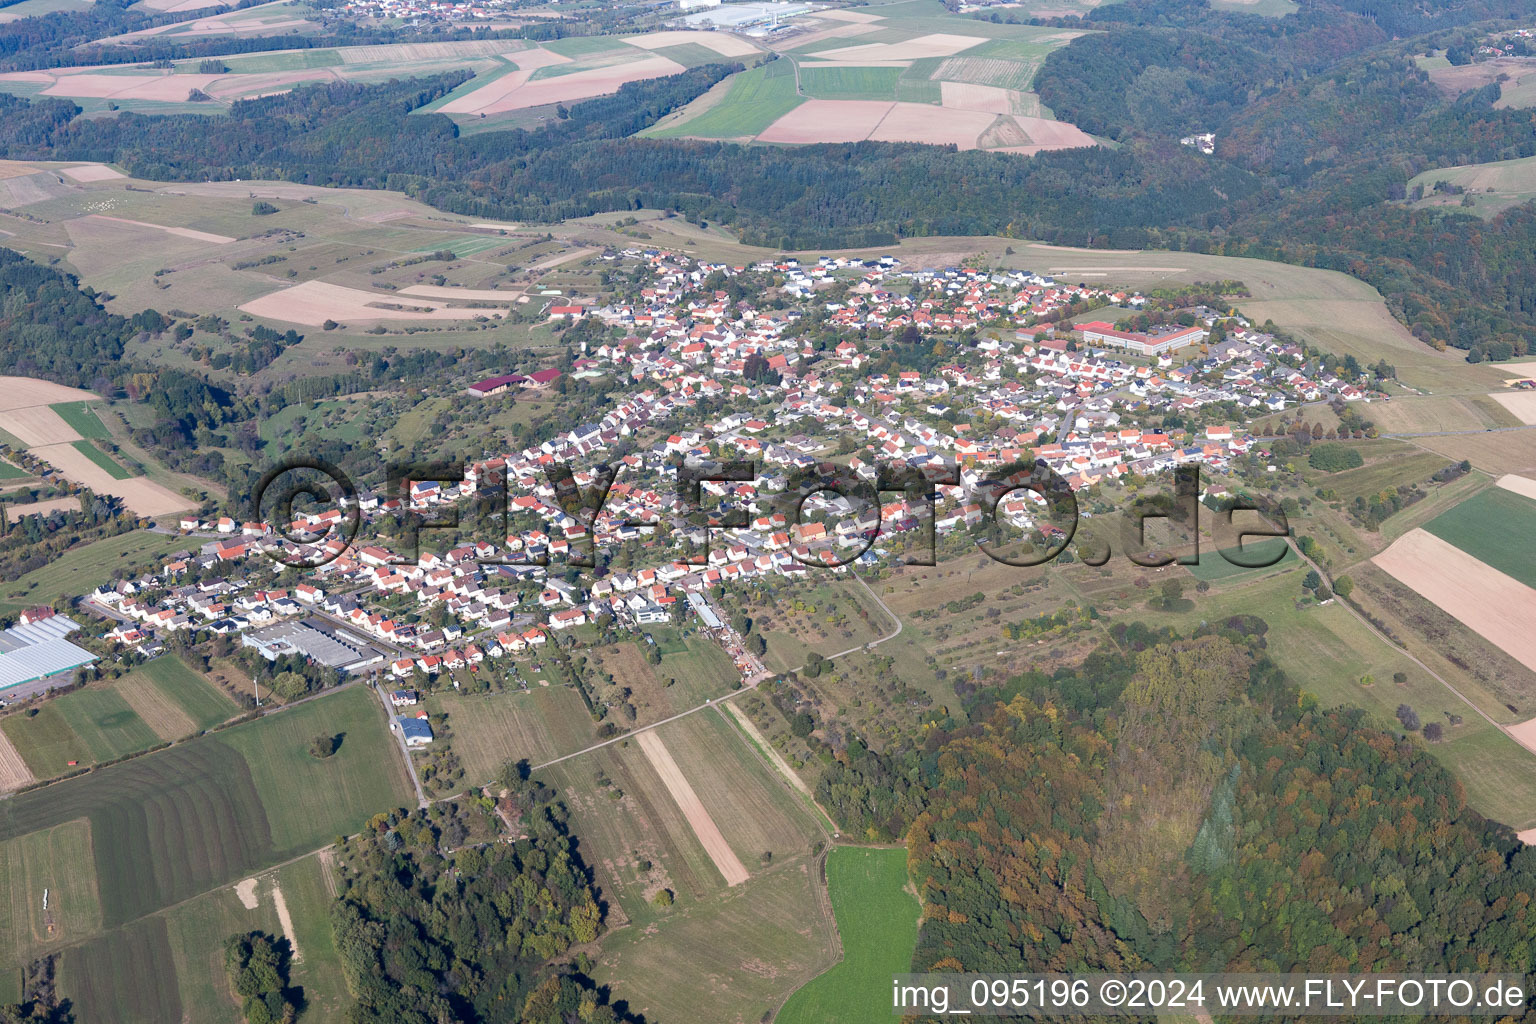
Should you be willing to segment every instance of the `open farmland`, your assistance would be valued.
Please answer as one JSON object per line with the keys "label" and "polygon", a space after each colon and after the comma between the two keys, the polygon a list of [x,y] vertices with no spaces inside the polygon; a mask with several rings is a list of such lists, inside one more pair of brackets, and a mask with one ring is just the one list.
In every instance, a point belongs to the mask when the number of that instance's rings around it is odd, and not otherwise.
{"label": "open farmland", "polygon": [[122,477],[104,468],[98,457],[83,452],[73,444],[66,443],[42,446],[30,449],[31,453],[56,467],[65,477],[94,491],[119,497],[129,509],[143,516],[156,516],[190,507],[194,502],[149,479]]}
{"label": "open farmland", "polygon": [[129,479],[133,475],[99,447],[89,441],[74,441],[72,447],[114,480],[124,480]]}
{"label": "open farmland", "polygon": [[[93,835],[88,821],[76,819],[0,843],[0,928],[0,961],[9,966],[23,963],[45,951],[76,942],[98,930],[101,924],[101,911],[92,864]],[[44,891],[49,895],[44,908]]]}
{"label": "open farmland", "polygon": [[686,818],[691,829],[728,885],[734,886],[746,881],[749,875],[745,867],[726,841],[713,819],[698,797],[655,729],[639,733],[636,740],[651,766],[661,778],[672,798]]}
{"label": "open farmland", "polygon": [[167,740],[181,738],[214,726],[233,716],[237,710],[232,701],[174,655],[165,655],[154,660],[113,684],[161,738]]}
{"label": "open farmland", "polygon": [[[704,711],[635,737],[633,742],[596,751],[546,770],[572,808],[572,827],[606,897],[620,905],[629,923],[603,938],[593,975],[625,992],[632,1007],[657,1020],[696,1019],[751,1024],[775,1009],[793,990],[831,964],[836,942],[810,850],[822,833],[796,795],[720,715]],[[642,743],[666,749],[702,810],[750,872],[738,884],[728,885],[698,847],[695,835],[643,752]],[[648,897],[663,886],[677,892],[676,903],[662,910],[652,905]]]}
{"label": "open farmland", "polygon": [[594,741],[595,727],[577,692],[564,686],[539,687],[536,683],[528,691],[493,694],[460,694],[448,691],[428,697],[427,706],[434,713],[446,713],[451,734],[450,745],[464,769],[467,782],[482,783],[493,778],[506,762],[526,759],[536,765],[581,749]]}
{"label": "open farmland", "polygon": [[26,786],[36,780],[25,761],[7,736],[0,729],[0,792],[6,792]]}
{"label": "open farmland", "polygon": [[[369,815],[405,802],[407,785],[377,708],[362,689],[353,689],[256,721],[11,798],[0,807],[0,843],[80,819],[88,820],[93,836],[112,836],[112,843],[95,843],[91,862],[101,897],[103,927],[113,928],[320,845],[335,834],[356,830]],[[339,752],[322,763],[306,752],[311,737],[325,730],[345,735]]]}
{"label": "open farmland", "polygon": [[[381,709],[364,686],[354,688],[266,716],[262,720],[218,733],[219,739],[242,756],[266,808],[272,843],[277,850],[294,852],[315,848],[338,834],[354,831],[373,813],[407,804],[410,788]],[[322,733],[342,737],[337,752],[321,762],[308,752],[311,740]]]}
{"label": "open farmland", "polygon": [[444,306],[425,300],[349,288],[317,281],[308,281],[290,288],[280,289],[240,306],[240,310],[268,319],[317,327],[330,320],[363,321],[367,322],[385,320],[414,321],[466,320],[489,315],[489,311]]}
{"label": "open farmland", "polygon": [[906,849],[872,849],[838,846],[827,855],[825,873],[842,945],[842,962],[796,992],[774,1019],[782,1024],[809,1024],[866,1019],[872,1006],[889,1006],[891,975],[911,971],[920,907],[911,893],[906,866]]}
{"label": "open farmland", "polygon": [[110,434],[97,415],[95,403],[83,402],[57,403],[52,408],[82,439],[109,438]]}
{"label": "open farmland", "polygon": [[134,921],[124,927],[68,950],[63,958],[58,984],[84,1018],[103,1024],[134,1024],[141,1021],[174,1021],[182,1019],[183,1010],[177,987],[166,918],[157,916]]}
{"label": "open farmland", "polygon": [[756,1024],[775,1011],[795,989],[830,966],[836,958],[837,938],[813,860],[804,854],[704,901],[680,902],[642,927],[634,922],[603,937],[591,971],[597,981],[623,993],[632,1010],[656,1021],[709,1021],[715,1024]]}
{"label": "open farmland", "polygon": [[1536,528],[1536,501],[1504,487],[1495,486],[1467,499],[1425,525],[1425,530],[1460,549],[1479,561],[1530,587],[1536,587],[1536,551],[1519,539],[1528,538]]}
{"label": "open farmland", "polygon": [[[0,187],[35,180],[51,184],[25,207],[26,218],[0,216],[5,245],[41,259],[59,259],[86,284],[105,292],[108,309],[128,315],[148,307],[209,312],[232,326],[179,340],[165,334],[145,341],[145,357],[191,370],[194,350],[241,355],[257,322],[282,332],[295,327],[306,340],[285,350],[258,379],[341,372],[346,365],[340,350],[375,351],[392,346],[414,348],[543,347],[551,334],[537,315],[518,321],[508,310],[529,304],[529,288],[559,274],[565,292],[580,302],[590,273],[579,264],[594,248],[577,242],[583,228],[556,228],[558,238],[546,240],[546,231],[446,216],[396,192],[321,188],[286,182],[189,182],[170,185],[120,178],[79,184],[45,168],[0,182]],[[42,406],[47,422],[37,440],[74,441],[81,436],[46,405],[93,400],[88,392],[61,389],[17,407]],[[71,467],[94,475],[83,481],[113,494],[146,489],[145,480],[116,481],[79,452],[49,448]],[[150,514],[187,507],[187,499],[167,499],[160,492]],[[151,469],[152,480],[178,489],[192,482]],[[279,207],[276,213],[255,217],[251,206],[257,197]],[[113,440],[129,451],[127,432],[119,430]],[[234,372],[212,373],[236,386]],[[340,325],[321,331],[328,319]]]}
{"label": "open farmland", "polygon": [[17,580],[0,583],[0,613],[20,610],[27,605],[47,604],[64,595],[79,595],[112,578],[114,572],[163,564],[163,556],[188,548],[185,538],[141,531],[133,531],[77,547],[63,554],[51,564],[29,573]]}
{"label": "open farmland", "polygon": [[919,2],[898,13],[884,8],[857,21],[828,18],[806,23],[809,30],[790,34],[773,44],[781,53],[781,59],[736,76],[643,134],[656,136],[732,139],[791,145],[865,140],[917,142],[1023,153],[1096,145],[1096,140],[1070,125],[1053,121],[1029,88],[1043,57],[1078,34],[1016,25],[1004,25],[948,15],[940,5]]}
{"label": "open farmland", "polygon": [[32,454],[56,467],[67,479],[101,493],[119,496],[131,510],[143,515],[155,515],[188,507],[189,500],[148,479],[134,479],[94,447],[83,449],[78,445],[90,445],[54,405],[70,410],[70,417],[88,429],[93,437],[104,431],[93,415],[89,421],[83,403],[98,398],[92,393],[31,378],[0,376],[0,429],[16,437]]}
{"label": "open farmland", "polygon": [[160,738],[138,715],[115,687],[97,683],[42,704],[35,715],[13,713],[0,721],[0,727],[34,776],[41,778],[55,777],[73,771],[72,761],[82,766],[112,760],[155,746]]}
{"label": "open farmland", "polygon": [[[1422,172],[1409,180],[1408,189],[1422,188],[1424,197],[1415,204],[1425,206],[1443,206],[1461,210],[1464,195],[1434,191],[1435,185],[1441,182],[1463,189],[1473,200],[1472,212],[1485,217],[1536,197],[1536,156],[1485,163],[1444,167]],[[1530,78],[1531,86],[1536,89],[1536,61],[1526,67],[1524,77]]]}
{"label": "open farmland", "polygon": [[674,890],[680,906],[714,899],[725,890],[752,884],[761,873],[803,853],[820,834],[816,821],[783,779],[717,714],[701,712],[537,771],[557,788],[572,810],[573,830],[604,891],[633,920],[649,920],[655,913],[648,900],[660,887]]}
{"label": "open farmland", "polygon": [[1425,530],[1413,530],[1373,559],[1377,565],[1525,665],[1536,665],[1536,639],[1527,627],[1536,611],[1536,590],[1489,566]]}
{"label": "open farmland", "polygon": [[1536,106],[1536,59],[1517,57],[1500,57],[1457,66],[1437,63],[1427,69],[1432,83],[1448,96],[1458,96],[1470,90],[1475,90],[1495,81],[1501,81],[1501,96],[1494,106],[1502,108],[1519,108]]}

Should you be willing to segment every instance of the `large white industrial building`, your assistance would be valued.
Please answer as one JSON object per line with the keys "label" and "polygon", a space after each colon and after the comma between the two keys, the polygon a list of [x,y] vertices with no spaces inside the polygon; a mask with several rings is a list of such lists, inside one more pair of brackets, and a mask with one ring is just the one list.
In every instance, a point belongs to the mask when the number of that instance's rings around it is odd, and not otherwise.
{"label": "large white industrial building", "polygon": [[0,690],[49,678],[92,663],[98,658],[94,655],[64,638],[82,627],[65,616],[50,614],[0,632]]}

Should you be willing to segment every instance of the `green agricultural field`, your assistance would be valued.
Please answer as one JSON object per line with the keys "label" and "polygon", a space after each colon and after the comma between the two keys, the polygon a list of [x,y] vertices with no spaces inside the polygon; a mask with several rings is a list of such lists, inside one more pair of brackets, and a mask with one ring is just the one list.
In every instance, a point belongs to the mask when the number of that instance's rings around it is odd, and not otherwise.
{"label": "green agricultural field", "polygon": [[[1425,205],[1445,205],[1458,210],[1462,202],[1462,195],[1437,194],[1433,190],[1436,183],[1441,182],[1462,188],[1474,201],[1473,212],[1486,216],[1536,197],[1536,156],[1516,159],[1439,168],[1423,172],[1410,180],[1408,188],[1422,187],[1425,198],[1421,201]],[[1522,79],[1519,84],[1529,90],[1532,86],[1528,79]],[[1508,102],[1500,106],[1521,106],[1519,102]],[[1513,91],[1506,88],[1504,99],[1510,98]]]}
{"label": "green agricultural field", "polygon": [[29,476],[30,474],[6,461],[0,460],[0,481],[23,478]]}
{"label": "green agricultural field", "polygon": [[678,689],[682,692],[674,701],[679,710],[696,705],[704,700],[720,696],[737,688],[740,678],[739,673],[723,650],[714,642],[706,638],[692,637],[680,642],[683,649],[663,652],[661,663],[655,667],[655,673],[661,680],[676,679],[676,686],[668,689]]}
{"label": "green agricultural field", "polygon": [[1500,487],[1492,487],[1457,505],[1426,524],[1424,529],[1498,570],[1530,586],[1536,586],[1536,552],[1526,540],[1536,526],[1536,502]]}
{"label": "green agricultural field", "polygon": [[[240,74],[300,70],[337,66],[344,64],[340,54],[335,49],[307,49],[287,52],[276,52],[247,57],[231,57],[223,60],[231,72]],[[178,64],[178,68],[189,67],[194,71],[202,58]]]}
{"label": "green agricultural field", "polygon": [[110,580],[115,572],[163,564],[164,556],[188,548],[190,543],[184,538],[141,531],[134,531],[72,549],[42,568],[33,571],[12,582],[0,583],[0,613],[18,611],[30,605],[50,604],[60,596],[75,596],[85,593]]}
{"label": "green agricultural field", "polygon": [[[217,734],[221,740],[242,755],[267,812],[272,846],[288,855],[317,847],[339,834],[357,831],[372,814],[409,804],[411,790],[393,738],[389,735],[383,711],[366,686],[355,687]],[[318,760],[307,751],[312,739],[319,735],[343,735],[340,749],[328,759]]]}
{"label": "green agricultural field", "polygon": [[1295,13],[1299,6],[1295,0],[1212,0],[1211,5],[1214,9],[1227,11],[1240,14],[1250,14],[1274,18],[1279,18]]}
{"label": "green agricultural field", "polygon": [[35,715],[11,714],[0,725],[33,774],[42,780],[71,772],[70,760],[85,767],[149,749],[164,740],[184,738],[227,720],[236,711],[235,704],[173,656],[167,655],[111,683],[95,683],[42,704]]}
{"label": "green agricultural field", "polygon": [[[268,717],[13,797],[0,803],[0,843],[77,819],[88,820],[93,837],[110,836],[112,841],[94,843],[93,858],[105,927],[111,929],[318,847],[336,835],[358,829],[370,815],[407,804],[410,793],[391,738],[385,733],[382,712],[364,688],[356,687]],[[314,735],[344,733],[341,750],[322,763],[306,751]]]}
{"label": "green agricultural field", "polygon": [[[92,835],[87,821],[75,820],[0,843],[0,933],[0,962],[8,966],[25,963],[45,952],[88,937],[101,927],[101,910],[92,863]],[[44,890],[48,895],[47,911],[43,907]]]}
{"label": "green agricultural field", "polygon": [[159,737],[135,712],[114,688],[92,685],[57,699],[53,704],[73,731],[85,744],[92,760],[99,762],[110,761],[153,746],[160,742]]}
{"label": "green agricultural field", "polygon": [[34,776],[44,779],[54,777],[72,770],[67,762],[74,761],[87,766],[94,762],[84,741],[75,733],[57,707],[59,700],[41,706],[36,715],[13,714],[0,721],[0,727]]}
{"label": "green agricultural field", "polygon": [[109,438],[110,434],[96,413],[93,404],[86,402],[59,403],[50,407],[72,428],[84,438]]}
{"label": "green agricultural field", "polygon": [[191,717],[199,729],[207,729],[228,719],[236,710],[234,703],[205,678],[190,668],[177,656],[167,655],[147,663],[139,671],[150,679],[159,690]]}
{"label": "green agricultural field", "polygon": [[[836,962],[837,939],[808,854],[701,902],[680,902],[642,928],[633,923],[604,937],[591,973],[600,984],[608,985],[646,1019],[661,1022],[757,1022],[769,1018],[789,994]],[[868,1014],[848,1020],[884,1020]],[[834,1024],[830,1018],[817,1024]]]}
{"label": "green agricultural field", "polygon": [[826,1024],[833,1021],[855,1021],[873,1019],[877,1007],[889,1007],[891,976],[910,971],[917,939],[919,907],[909,891],[905,849],[871,849],[836,846],[826,858],[826,877],[843,949],[843,961],[796,992],[775,1018],[777,1024]]}
{"label": "green agricultural field", "polygon": [[808,96],[819,99],[852,100],[890,100],[895,98],[897,82],[905,69],[899,68],[871,67],[855,67],[819,68],[812,65],[802,65],[800,72],[801,89]]}
{"label": "green agricultural field", "polygon": [[732,77],[725,88],[723,96],[700,113],[642,133],[656,137],[747,138],[761,133],[775,121],[803,102],[803,97],[796,93],[793,62],[788,59],[781,59]]}
{"label": "green agricultural field", "polygon": [[72,446],[116,480],[127,480],[133,475],[89,440],[73,441]]}
{"label": "green agricultural field", "polygon": [[526,759],[536,765],[579,750],[595,741],[595,726],[579,694],[565,686],[539,687],[535,681],[528,692],[463,695],[448,691],[428,697],[427,706],[433,713],[446,713],[450,734],[449,743],[464,769],[466,780],[474,784],[491,780],[505,762]]}
{"label": "green agricultural field", "polygon": [[74,1005],[77,1020],[101,1024],[139,1024],[143,1022],[173,1022],[183,1019],[183,1009],[176,984],[176,975],[166,918],[153,916],[66,951],[58,979],[58,988]]}

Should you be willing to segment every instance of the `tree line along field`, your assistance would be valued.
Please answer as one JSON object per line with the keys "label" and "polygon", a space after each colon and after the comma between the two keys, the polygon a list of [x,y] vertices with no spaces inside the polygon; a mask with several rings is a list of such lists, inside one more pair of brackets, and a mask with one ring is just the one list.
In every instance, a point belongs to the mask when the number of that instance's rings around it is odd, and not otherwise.
{"label": "tree line along field", "polygon": [[[100,928],[112,930],[321,846],[338,834],[356,831],[370,815],[408,803],[408,786],[379,709],[363,687],[355,687],[260,719],[12,797],[0,805],[0,847],[9,850],[37,842],[34,837],[75,822],[90,839],[68,845],[59,859],[60,871],[89,882],[98,895]],[[311,739],[321,733],[344,736],[337,754],[321,762],[307,752]],[[15,950],[19,961],[34,955],[47,944],[40,939]],[[50,901],[55,914],[76,913],[68,904]],[[40,900],[40,891],[22,897]]]}
{"label": "tree line along field", "polygon": [[66,774],[78,768],[112,760],[208,729],[230,718],[237,710],[231,701],[173,655],[165,655],[118,679],[94,683],[40,705],[33,715],[30,710],[10,714],[0,721],[0,729],[36,779],[46,779]]}

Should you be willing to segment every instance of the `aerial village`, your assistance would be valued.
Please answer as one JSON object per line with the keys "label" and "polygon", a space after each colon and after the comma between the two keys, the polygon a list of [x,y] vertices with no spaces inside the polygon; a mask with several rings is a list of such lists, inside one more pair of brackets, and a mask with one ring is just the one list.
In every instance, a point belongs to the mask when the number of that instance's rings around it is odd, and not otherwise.
{"label": "aerial village", "polygon": [[[284,522],[181,518],[190,549],[148,576],[124,579],[84,596],[84,609],[115,622],[106,639],[151,654],[178,631],[233,635],[271,661],[293,653],[335,669],[410,682],[535,653],[555,635],[598,621],[637,631],[684,622],[715,637],[749,683],[767,672],[710,602],[714,587],[770,576],[792,578],[878,563],[925,523],[926,509],[899,491],[880,493],[877,508],[823,491],[804,501],[802,522],[776,500],[794,474],[834,461],[869,482],[882,463],[943,470],[959,483],[936,485],[932,521],[941,544],[952,542],[986,515],[975,489],[1001,465],[1041,459],[1080,493],[1098,494],[1184,464],[1200,464],[1206,488],[1220,491],[1235,459],[1266,454],[1247,426],[1255,419],[1314,402],[1371,400],[1366,384],[1328,374],[1297,345],[1258,329],[1235,311],[1194,307],[1138,332],[1114,326],[1148,305],[1147,297],[1021,272],[961,268],[904,270],[896,259],[792,261],[733,267],[638,248],[597,257],[644,273],[639,303],[549,306],[549,317],[597,324],[571,364],[478,380],[462,388],[462,402],[478,402],[556,387],[561,377],[611,376],[626,383],[594,420],[530,447],[472,463],[458,481],[410,480],[398,494],[359,493],[354,507],[314,508]],[[413,559],[374,539],[402,514],[471,508],[494,490],[504,494],[507,529],[494,537],[435,551],[428,531]],[[703,482],[703,506],[743,513],[746,526],[705,531],[678,490],[677,467],[686,460],[706,465],[741,459],[755,464],[754,479]],[[565,465],[584,495],[611,460],[613,484],[596,516],[561,501],[549,469]],[[997,503],[997,520],[1024,536],[1048,534],[1039,499],[1017,490]],[[920,346],[933,363],[931,371],[880,372],[879,355],[891,341]],[[642,553],[601,574],[567,572],[572,554],[627,546]],[[755,283],[735,301],[713,285],[736,277]],[[808,316],[819,322],[819,347],[799,325]],[[350,545],[341,528],[355,515],[361,527]],[[763,281],[773,281],[774,302],[756,301]],[[688,415],[706,402],[721,414]],[[682,419],[696,428],[661,429]]]}

